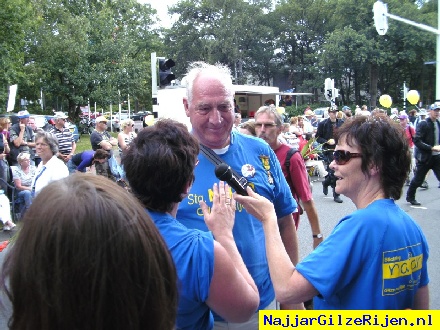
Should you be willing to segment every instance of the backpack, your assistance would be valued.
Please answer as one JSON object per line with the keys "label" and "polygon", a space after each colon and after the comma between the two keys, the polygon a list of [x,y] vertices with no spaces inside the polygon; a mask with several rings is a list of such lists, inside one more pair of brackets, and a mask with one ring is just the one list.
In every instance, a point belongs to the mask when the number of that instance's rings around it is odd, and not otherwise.
{"label": "backpack", "polygon": [[290,160],[293,155],[297,152],[298,152],[298,149],[294,148],[291,148],[287,153],[285,161],[285,164],[284,164],[287,170],[289,171],[290,165]]}
{"label": "backpack", "polygon": [[[297,152],[298,152],[298,149],[292,148],[287,152],[285,162],[284,164],[290,176],[289,167],[290,169],[290,160],[293,155]],[[313,185],[309,174],[306,171],[311,193],[313,190]],[[302,212],[301,213],[302,215]]]}

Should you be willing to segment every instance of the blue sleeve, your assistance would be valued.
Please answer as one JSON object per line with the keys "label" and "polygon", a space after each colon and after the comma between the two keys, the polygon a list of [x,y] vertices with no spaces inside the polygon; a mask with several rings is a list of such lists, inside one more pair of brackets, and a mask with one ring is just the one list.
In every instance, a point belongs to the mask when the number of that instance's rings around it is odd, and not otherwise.
{"label": "blue sleeve", "polygon": [[77,170],[81,172],[85,172],[85,168],[92,165],[92,162],[94,154],[95,153],[83,152],[81,158],[81,163],[78,165]]}

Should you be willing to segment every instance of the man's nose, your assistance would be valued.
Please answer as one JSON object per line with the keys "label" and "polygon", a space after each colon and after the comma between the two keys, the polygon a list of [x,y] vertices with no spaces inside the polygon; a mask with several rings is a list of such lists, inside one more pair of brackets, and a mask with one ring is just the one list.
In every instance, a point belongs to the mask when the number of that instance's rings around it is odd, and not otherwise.
{"label": "man's nose", "polygon": [[220,123],[222,120],[222,116],[220,111],[216,108],[215,108],[211,111],[210,112],[210,116],[209,118],[210,122],[215,123]]}

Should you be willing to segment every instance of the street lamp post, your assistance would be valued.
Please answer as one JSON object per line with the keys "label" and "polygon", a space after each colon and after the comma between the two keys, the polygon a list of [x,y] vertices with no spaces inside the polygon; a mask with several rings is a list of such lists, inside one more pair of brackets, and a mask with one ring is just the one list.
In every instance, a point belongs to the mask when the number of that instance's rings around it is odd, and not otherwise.
{"label": "street lamp post", "polygon": [[440,0],[438,0],[438,29],[419,23],[388,13],[387,9],[387,5],[381,1],[375,2],[373,6],[374,20],[377,32],[381,35],[385,35],[387,31],[388,27],[388,23],[387,19],[388,17],[395,20],[400,21],[419,28],[432,33],[436,34],[436,100],[440,100],[440,29]]}

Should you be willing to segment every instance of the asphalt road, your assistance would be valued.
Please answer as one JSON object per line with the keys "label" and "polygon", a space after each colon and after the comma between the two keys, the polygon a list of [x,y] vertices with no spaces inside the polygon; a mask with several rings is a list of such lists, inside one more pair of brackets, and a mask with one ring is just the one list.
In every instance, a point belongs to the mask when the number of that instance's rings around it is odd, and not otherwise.
{"label": "asphalt road", "polygon": [[[418,189],[416,199],[423,204],[417,207],[412,206],[405,201],[406,191],[407,187],[404,187],[404,191],[401,199],[397,201],[398,205],[409,214],[420,225],[426,236],[430,247],[430,256],[428,261],[430,281],[430,295],[431,301],[430,305],[431,309],[440,310],[440,304],[440,284],[440,205],[439,201],[440,195],[440,191],[439,184],[433,174],[431,173],[428,179],[430,189]],[[340,204],[334,202],[329,190],[329,196],[325,196],[322,192],[322,186],[320,181],[313,183],[313,195],[320,219],[321,229],[324,236],[328,236],[341,218],[355,210],[355,206],[348,198],[341,196],[344,202]],[[303,258],[312,251],[312,237],[311,230],[305,213],[301,218],[301,221],[298,232],[300,249],[300,259]],[[10,239],[14,232],[0,232],[0,242]],[[0,310],[0,330],[7,329],[4,314]],[[2,262],[7,249],[0,253],[0,266]],[[3,304],[4,302],[4,297],[0,296]]]}

